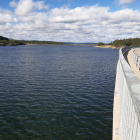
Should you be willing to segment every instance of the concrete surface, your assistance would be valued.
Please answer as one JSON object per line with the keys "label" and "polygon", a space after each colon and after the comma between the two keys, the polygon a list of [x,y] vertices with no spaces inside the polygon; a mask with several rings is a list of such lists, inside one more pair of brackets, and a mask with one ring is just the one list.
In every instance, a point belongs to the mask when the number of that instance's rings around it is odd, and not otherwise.
{"label": "concrete surface", "polygon": [[136,54],[139,56],[140,56],[140,49],[137,49],[133,52]]}
{"label": "concrete surface", "polygon": [[[136,67],[131,57],[131,51],[129,51],[127,56],[128,62],[131,68],[134,72],[140,81],[140,72]],[[140,55],[140,49],[137,49],[135,53],[137,53],[137,55]]]}
{"label": "concrete surface", "polygon": [[120,121],[119,106],[119,97],[117,96],[118,88],[118,65],[117,65],[116,80],[115,86],[114,97],[113,113],[113,135],[112,139],[115,140],[121,140],[121,137],[118,132],[119,128]]}
{"label": "concrete surface", "polygon": [[[131,57],[131,51],[128,50],[123,56],[122,51],[120,48],[119,55],[119,59],[117,67],[116,79],[114,96],[113,115],[113,135],[112,139],[115,140],[126,140],[130,139],[131,140],[135,139],[136,140],[140,140],[140,117],[139,119],[140,113],[140,72],[136,67]],[[140,51],[135,52],[138,53],[140,52]]]}

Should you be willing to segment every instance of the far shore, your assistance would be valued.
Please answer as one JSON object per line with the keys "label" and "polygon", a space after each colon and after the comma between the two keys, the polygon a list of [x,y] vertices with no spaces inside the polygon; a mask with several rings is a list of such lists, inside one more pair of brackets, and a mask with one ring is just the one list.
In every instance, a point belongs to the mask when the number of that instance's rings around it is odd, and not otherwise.
{"label": "far shore", "polygon": [[[71,45],[69,44],[36,44],[24,43],[26,44],[21,44],[24,45]],[[10,44],[12,43],[8,44],[1,44],[0,42],[0,46],[18,46],[18,44]]]}
{"label": "far shore", "polygon": [[[30,44],[30,43],[26,43],[25,45],[67,45],[67,44]],[[69,45],[69,44],[68,45]]]}

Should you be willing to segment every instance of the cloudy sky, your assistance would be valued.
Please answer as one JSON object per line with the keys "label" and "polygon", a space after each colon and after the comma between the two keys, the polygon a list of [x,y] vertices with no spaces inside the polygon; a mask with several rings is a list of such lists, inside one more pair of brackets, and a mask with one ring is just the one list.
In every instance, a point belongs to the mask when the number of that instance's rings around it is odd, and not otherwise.
{"label": "cloudy sky", "polygon": [[35,40],[57,41],[62,42],[97,42],[101,41],[105,43],[113,41],[116,39],[131,38],[140,37],[140,10],[139,12],[140,4],[140,0],[0,0],[0,35],[10,38],[16,39]]}

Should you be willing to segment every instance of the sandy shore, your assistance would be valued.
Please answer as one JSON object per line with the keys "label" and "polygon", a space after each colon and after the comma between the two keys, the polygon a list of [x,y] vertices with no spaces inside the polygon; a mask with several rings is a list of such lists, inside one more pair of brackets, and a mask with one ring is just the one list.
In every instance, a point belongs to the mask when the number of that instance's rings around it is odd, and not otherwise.
{"label": "sandy shore", "polygon": [[100,46],[95,46],[93,47],[104,48],[109,48],[116,49],[120,49],[120,47],[116,47],[111,45],[104,45]]}

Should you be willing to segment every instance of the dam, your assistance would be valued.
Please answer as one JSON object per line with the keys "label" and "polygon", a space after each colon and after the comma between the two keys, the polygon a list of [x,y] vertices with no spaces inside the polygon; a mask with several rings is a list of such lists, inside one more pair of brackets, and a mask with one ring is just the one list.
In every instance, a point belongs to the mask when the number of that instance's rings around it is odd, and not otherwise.
{"label": "dam", "polygon": [[140,49],[139,47],[135,47],[127,50],[120,49],[119,52],[119,58],[117,66],[116,79],[114,95],[113,115],[113,135],[112,139],[115,140],[140,140]]}

